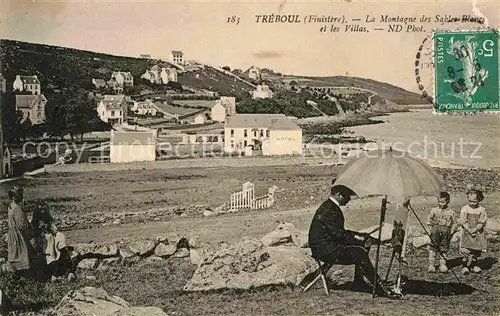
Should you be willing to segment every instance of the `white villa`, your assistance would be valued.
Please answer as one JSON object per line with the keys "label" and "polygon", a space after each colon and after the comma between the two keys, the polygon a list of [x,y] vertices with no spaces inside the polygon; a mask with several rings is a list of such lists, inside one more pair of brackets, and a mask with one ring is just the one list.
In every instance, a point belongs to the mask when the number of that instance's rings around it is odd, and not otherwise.
{"label": "white villa", "polygon": [[122,131],[111,131],[110,146],[110,163],[142,162],[140,161],[155,161],[156,157],[156,132],[132,131],[134,132]]}
{"label": "white villa", "polygon": [[282,114],[237,114],[227,118],[224,128],[224,151],[227,153],[237,153],[249,155],[262,152],[262,155],[294,155],[302,153],[302,130],[293,120]]}
{"label": "white villa", "polygon": [[40,95],[41,93],[41,85],[39,80],[36,75],[30,76],[26,76],[16,75],[16,78],[13,84],[13,90],[23,91],[27,91],[32,93],[34,95]]}
{"label": "white villa", "polygon": [[204,124],[206,119],[205,115],[203,114],[199,114],[194,117],[193,125],[194,124]]}
{"label": "white villa", "polygon": [[134,84],[134,82],[132,74],[130,72],[114,71],[111,76],[111,78],[115,80],[120,86],[133,86]]}
{"label": "white villa", "polygon": [[161,84],[166,84],[169,82],[177,82],[178,78],[177,70],[175,68],[165,67],[160,68],[158,65],[154,65],[150,70],[146,70],[146,72],[140,77],[152,82],[150,83]]}
{"label": "white villa", "polygon": [[47,100],[44,95],[36,94],[38,95],[16,95],[16,111],[21,111],[23,114],[23,122],[28,118],[30,119],[31,123],[35,125],[42,123],[45,119],[45,107]]}
{"label": "white villa", "polygon": [[103,99],[99,101],[97,108],[98,114],[101,120],[108,123],[113,124],[121,124],[126,121],[127,117],[127,103],[124,95],[104,95]]}
{"label": "white villa", "polygon": [[211,120],[219,122],[225,122],[227,117],[231,116],[236,114],[236,98],[234,97],[221,96],[215,103],[211,108]]}
{"label": "white villa", "polygon": [[158,110],[157,109],[153,102],[154,101],[147,99],[149,100],[141,101],[142,102],[133,101],[133,105],[131,108],[131,110],[140,115],[149,115],[154,116],[156,115]]}
{"label": "white villa", "polygon": [[255,99],[262,99],[271,98],[273,97],[273,93],[270,88],[266,85],[257,85],[257,89],[253,91],[252,92],[252,98]]}
{"label": "white villa", "polygon": [[248,77],[251,79],[257,80],[261,80],[262,79],[261,75],[261,71],[260,68],[253,66],[248,69]]}
{"label": "white villa", "polygon": [[173,50],[172,52],[171,50],[169,57],[170,61],[171,61],[178,64],[183,65],[184,65],[184,60],[183,55],[184,55],[182,51],[177,51]]}

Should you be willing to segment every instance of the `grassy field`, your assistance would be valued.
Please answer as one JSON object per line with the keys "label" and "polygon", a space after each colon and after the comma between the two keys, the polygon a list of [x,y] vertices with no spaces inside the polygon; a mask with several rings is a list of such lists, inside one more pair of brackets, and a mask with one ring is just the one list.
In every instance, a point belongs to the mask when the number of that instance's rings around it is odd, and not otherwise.
{"label": "grassy field", "polygon": [[207,100],[175,100],[174,103],[177,104],[185,106],[196,107],[202,107],[211,108],[215,103],[215,101]]}
{"label": "grassy field", "polygon": [[170,105],[166,103],[157,103],[158,107],[162,109],[162,110],[171,114],[186,115],[184,114],[192,113],[197,111],[198,110],[193,108],[189,108],[174,106]]}
{"label": "grassy field", "polygon": [[[111,172],[59,173],[43,175],[38,178],[22,180],[28,200],[42,199],[50,205],[56,214],[87,214],[91,212],[129,212],[176,205],[206,204],[216,206],[228,201],[230,191],[239,190],[242,182],[251,181],[256,184],[257,194],[262,194],[269,186],[276,185],[284,191],[278,193],[273,209],[205,217],[200,214],[172,215],[170,220],[163,222],[132,223],[113,226],[95,227],[66,232],[69,242],[101,242],[118,241],[127,238],[152,237],[171,233],[197,239],[201,248],[217,246],[221,241],[230,242],[239,240],[245,236],[259,238],[275,228],[278,220],[293,221],[298,229],[307,230],[315,208],[326,198],[330,181],[339,167],[291,165],[290,166],[228,167],[152,170],[126,170]],[[395,302],[382,298],[372,301],[369,293],[348,291],[353,271],[353,267],[341,267],[344,272],[337,282],[330,297],[325,296],[319,284],[305,294],[298,288],[271,287],[242,292],[232,291],[205,293],[183,293],[182,289],[196,268],[184,259],[178,259],[139,265],[114,267],[104,271],[93,271],[96,280],[86,280],[84,273],[76,283],[47,284],[28,282],[15,282],[4,275],[0,277],[0,285],[13,297],[14,301],[28,309],[46,312],[50,306],[54,306],[69,289],[87,285],[101,285],[111,294],[120,296],[135,305],[160,307],[172,315],[316,315],[320,314],[357,315],[493,315],[500,312],[500,298],[498,292],[500,269],[497,261],[500,254],[500,245],[492,242],[481,263],[485,270],[483,274],[460,277],[464,285],[458,285],[451,274],[427,275],[427,251],[409,248],[409,264],[404,273],[409,277],[404,300]],[[490,217],[498,218],[500,211],[499,175],[497,171],[466,170],[440,170],[455,194],[452,199],[451,207],[457,211],[466,202],[463,190],[468,182],[488,182],[486,198],[483,203]],[[377,224],[380,202],[378,198],[352,200],[346,213],[347,228],[360,229]],[[411,200],[420,218],[424,218],[435,202],[433,198]],[[385,271],[390,254],[388,249],[383,248],[381,271]],[[450,266],[457,266],[458,251],[455,247],[450,253]],[[390,201],[387,219],[392,220],[395,201]],[[4,202],[6,190],[2,187],[0,198]],[[409,225],[419,225],[413,217]]]}

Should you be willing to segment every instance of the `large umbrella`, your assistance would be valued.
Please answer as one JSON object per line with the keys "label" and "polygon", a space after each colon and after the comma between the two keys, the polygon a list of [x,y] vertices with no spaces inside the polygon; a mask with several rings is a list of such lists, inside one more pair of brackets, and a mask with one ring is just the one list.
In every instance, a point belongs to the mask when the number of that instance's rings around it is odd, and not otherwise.
{"label": "large umbrella", "polygon": [[[380,217],[379,230],[379,241],[381,237],[382,226],[384,221],[387,201],[387,195],[407,202],[411,197],[424,196],[438,196],[444,183],[442,178],[426,163],[420,159],[413,156],[409,153],[391,149],[369,151],[362,153],[360,157],[355,158],[347,163],[341,170],[333,186],[345,186],[355,192],[357,196],[361,197],[373,195],[383,195]],[[378,268],[380,248],[380,243],[378,241],[375,268],[378,275]],[[375,296],[376,278],[374,279],[374,289],[373,296]]]}

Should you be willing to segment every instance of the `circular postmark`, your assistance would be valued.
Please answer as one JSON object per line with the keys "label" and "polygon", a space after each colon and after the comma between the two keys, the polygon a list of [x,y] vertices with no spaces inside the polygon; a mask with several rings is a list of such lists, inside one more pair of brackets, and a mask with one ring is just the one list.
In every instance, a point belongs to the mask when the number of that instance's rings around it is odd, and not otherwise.
{"label": "circular postmark", "polygon": [[448,29],[435,29],[423,39],[417,50],[415,57],[414,71],[417,85],[421,94],[434,108],[433,114],[466,114],[489,113],[500,113],[499,102],[499,34],[498,30],[488,27],[469,29],[458,28]]}

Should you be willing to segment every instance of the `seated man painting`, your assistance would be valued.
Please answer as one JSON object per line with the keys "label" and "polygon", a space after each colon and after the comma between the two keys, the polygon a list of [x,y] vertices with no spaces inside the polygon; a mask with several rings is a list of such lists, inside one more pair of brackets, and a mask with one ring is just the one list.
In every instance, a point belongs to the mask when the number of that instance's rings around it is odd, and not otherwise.
{"label": "seated man painting", "polygon": [[[368,235],[346,230],[344,227],[345,218],[340,207],[346,205],[355,193],[346,187],[342,186],[332,186],[330,197],[319,207],[314,216],[309,231],[309,244],[314,259],[321,261],[330,266],[334,264],[347,265],[355,265],[355,278],[354,283],[355,287],[362,287],[367,285],[362,277],[366,277],[371,283],[373,281],[376,273],[368,255],[370,239],[362,241],[355,238],[356,234],[363,237],[368,237]],[[399,298],[400,296],[385,285],[377,274],[377,285],[379,293],[390,298]]]}

